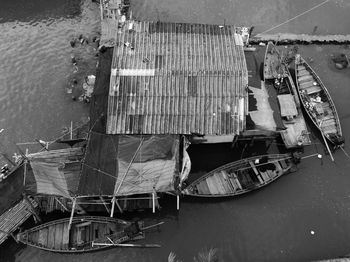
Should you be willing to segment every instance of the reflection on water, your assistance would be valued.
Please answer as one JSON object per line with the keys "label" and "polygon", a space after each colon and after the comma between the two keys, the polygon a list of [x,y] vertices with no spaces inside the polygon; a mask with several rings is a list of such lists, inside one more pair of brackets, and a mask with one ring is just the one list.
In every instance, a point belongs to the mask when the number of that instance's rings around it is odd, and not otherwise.
{"label": "reflection on water", "polygon": [[[284,176],[266,188],[235,199],[207,201],[182,198],[180,211],[176,212],[176,200],[171,197],[165,198],[161,212],[154,215],[147,213],[137,214],[135,218],[154,218],[165,222],[160,231],[147,234],[147,243],[158,243],[163,246],[159,249],[112,249],[100,252],[75,256],[51,253],[28,247],[19,250],[13,243],[0,250],[0,261],[96,261],[165,261],[171,251],[175,251],[179,259],[189,262],[203,248],[216,247],[221,261],[306,261],[339,256],[350,252],[350,192],[349,159],[338,150],[335,154],[336,163],[331,163],[326,155],[321,162],[316,158],[309,158],[301,163],[298,172]],[[68,125],[71,120],[77,121],[88,114],[88,106],[78,102],[73,102],[65,92],[67,81],[72,75],[71,54],[81,57],[80,66],[94,55],[89,45],[71,49],[69,42],[72,37],[80,34],[93,35],[99,30],[99,13],[96,5],[87,0],[83,2],[76,0],[36,0],[32,1],[18,0],[2,0],[0,10],[0,112],[0,127],[6,130],[0,134],[0,150],[12,153],[15,149],[14,142],[32,141],[36,138],[51,139],[59,134],[62,127]],[[222,0],[218,1],[202,0],[159,1],[155,0],[132,0],[133,12],[140,19],[186,22],[253,24],[261,31],[296,15],[320,2],[315,0],[306,1],[302,0]],[[330,67],[328,61],[333,50],[329,47],[315,48],[316,47],[301,48],[302,56],[314,58],[313,66],[322,76],[336,104],[346,139],[350,129],[350,123],[348,103],[350,95],[349,82],[349,71],[336,71]],[[350,24],[347,16],[350,6],[348,1],[333,0],[326,7],[279,29],[284,30],[312,32],[314,26],[318,26],[318,33],[347,32]],[[201,172],[200,163],[204,163],[203,169],[209,169],[232,159],[234,153],[229,145],[211,147],[204,158],[194,157],[197,172]],[[314,145],[305,149],[305,156],[317,152],[324,153],[322,143],[314,136]],[[348,49],[338,46],[338,51],[348,53]],[[86,65],[86,73],[93,72],[94,66],[90,68]],[[255,153],[248,148],[242,154]],[[200,149],[190,149],[196,155]],[[212,162],[215,157],[218,163]]]}

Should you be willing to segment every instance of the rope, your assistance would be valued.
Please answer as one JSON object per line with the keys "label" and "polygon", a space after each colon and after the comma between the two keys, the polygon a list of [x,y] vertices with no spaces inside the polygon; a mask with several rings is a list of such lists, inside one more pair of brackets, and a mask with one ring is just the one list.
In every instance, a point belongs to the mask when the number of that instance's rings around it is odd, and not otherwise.
{"label": "rope", "polygon": [[281,26],[290,22],[291,21],[295,20],[295,19],[300,17],[300,16],[304,15],[309,12],[325,4],[331,0],[326,0],[321,3],[305,11],[290,19],[289,19],[286,21],[273,27],[262,32],[256,35],[255,36],[255,37],[263,34],[270,31],[275,29]]}
{"label": "rope", "polygon": [[346,157],[350,159],[350,157],[343,147],[341,145],[340,148],[342,150]]}

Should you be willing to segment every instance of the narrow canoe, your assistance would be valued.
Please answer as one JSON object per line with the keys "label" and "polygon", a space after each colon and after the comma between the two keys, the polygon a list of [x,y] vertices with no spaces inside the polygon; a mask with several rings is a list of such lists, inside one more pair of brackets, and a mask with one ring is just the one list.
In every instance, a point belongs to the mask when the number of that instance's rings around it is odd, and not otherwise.
{"label": "narrow canoe", "polygon": [[302,104],[305,110],[314,124],[320,131],[324,137],[336,147],[343,146],[345,141],[344,137],[343,137],[340,123],[336,108],[332,99],[327,89],[318,76],[302,57],[298,53],[295,60],[295,70],[298,93]]}
{"label": "narrow canoe", "polygon": [[122,243],[132,240],[145,238],[142,230],[143,222],[130,222],[118,219],[108,217],[90,216],[84,216],[82,217],[75,217],[73,218],[70,230],[69,229],[69,222],[70,218],[65,218],[49,222],[32,228],[23,232],[20,232],[17,236],[18,241],[30,246],[49,251],[67,253],[79,253],[99,250],[109,247],[108,245],[94,245],[94,243],[111,243],[111,239],[116,244]]}
{"label": "narrow canoe", "polygon": [[264,187],[283,175],[296,170],[296,166],[295,165],[298,160],[290,154],[270,154],[268,155],[264,155],[252,157],[236,161],[222,166],[206,174],[192,183],[182,191],[182,194],[199,197],[227,197],[240,195]]}
{"label": "narrow canoe", "polygon": [[301,104],[296,87],[294,83],[287,65],[282,62],[283,59],[277,47],[271,42],[269,42],[266,48],[264,66],[264,79],[266,88],[272,88],[276,90],[277,99],[279,103],[281,119],[285,129],[279,130],[279,132],[286,148],[294,148],[312,144],[311,143],[310,135],[301,109]]}

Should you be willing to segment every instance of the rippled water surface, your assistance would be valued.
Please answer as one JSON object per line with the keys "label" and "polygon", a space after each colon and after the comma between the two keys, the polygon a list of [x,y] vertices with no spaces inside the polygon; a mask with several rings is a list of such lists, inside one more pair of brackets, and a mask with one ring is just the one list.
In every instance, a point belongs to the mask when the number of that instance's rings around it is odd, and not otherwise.
{"label": "rippled water surface", "polygon": [[[169,197],[168,203],[156,217],[166,222],[158,232],[147,235],[147,243],[158,243],[163,246],[159,249],[114,249],[83,255],[61,255],[38,250],[29,247],[17,249],[14,244],[9,244],[5,249],[0,249],[1,261],[52,261],[166,261],[170,251],[175,251],[181,261],[190,261],[203,248],[216,247],[221,261],[305,261],[340,256],[350,252],[350,161],[341,151],[336,151],[334,164],[325,156],[322,162],[314,158],[305,159],[300,166],[298,172],[285,176],[266,188],[243,197],[221,201],[196,201],[182,200],[180,212],[175,212],[176,200]],[[80,102],[74,102],[66,92],[67,82],[71,78],[74,70],[69,57],[73,54],[78,57],[79,74],[94,73],[93,47],[84,45],[72,49],[69,44],[71,38],[80,34],[94,36],[99,29],[98,7],[90,1],[66,0],[2,0],[0,11],[0,129],[5,128],[0,135],[0,150],[11,154],[15,149],[14,142],[32,141],[36,138],[51,139],[60,134],[61,128],[73,121],[78,122],[88,115],[88,106]],[[174,22],[227,23],[255,25],[257,34],[285,21],[321,2],[314,0],[176,0],[132,0],[133,15],[138,19],[170,21]],[[336,71],[330,62],[330,55],[337,51],[349,54],[348,46],[310,46],[299,49],[305,58],[313,58],[312,66],[322,77],[336,103],[346,140],[349,140],[350,124],[349,109],[350,91],[349,87],[350,69]],[[350,9],[350,0],[334,0],[272,32],[317,33],[349,33],[350,23],[348,16]],[[214,147],[201,161],[207,163],[213,160],[216,150],[223,150],[221,161],[230,153],[230,147]],[[313,135],[315,144],[305,149],[305,155],[323,152],[323,147],[317,136]]]}

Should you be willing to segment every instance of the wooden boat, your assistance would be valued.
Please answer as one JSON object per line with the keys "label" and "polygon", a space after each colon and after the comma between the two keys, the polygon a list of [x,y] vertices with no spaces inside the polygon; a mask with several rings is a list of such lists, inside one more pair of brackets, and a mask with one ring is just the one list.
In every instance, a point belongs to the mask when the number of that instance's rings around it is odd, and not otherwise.
{"label": "wooden boat", "polygon": [[84,216],[82,217],[74,217],[70,229],[69,228],[69,222],[70,218],[65,218],[49,222],[35,227],[20,233],[17,236],[18,241],[31,246],[48,251],[70,253],[77,253],[93,251],[113,246],[132,240],[144,239],[143,222],[130,222],[118,219],[108,217],[90,216]]}
{"label": "wooden boat", "polygon": [[333,144],[336,147],[344,145],[345,140],[343,136],[339,119],[334,103],[327,89],[315,72],[300,55],[296,55],[295,64],[295,70],[298,93],[301,101],[305,110],[314,124],[320,131],[323,137]]}
{"label": "wooden boat", "polygon": [[237,196],[257,189],[266,186],[281,176],[290,172],[295,171],[295,167],[296,159],[290,154],[271,154],[267,155],[257,156],[236,161],[222,166],[208,173],[202,177],[196,180],[183,190],[182,194],[199,197],[220,197]]}
{"label": "wooden boat", "polygon": [[279,131],[286,148],[293,148],[311,144],[311,140],[309,134],[304,117],[302,112],[301,105],[297,90],[294,83],[287,65],[283,61],[281,54],[273,43],[269,42],[266,48],[264,66],[264,79],[266,88],[270,87],[275,89],[280,108],[280,114],[284,128]]}

